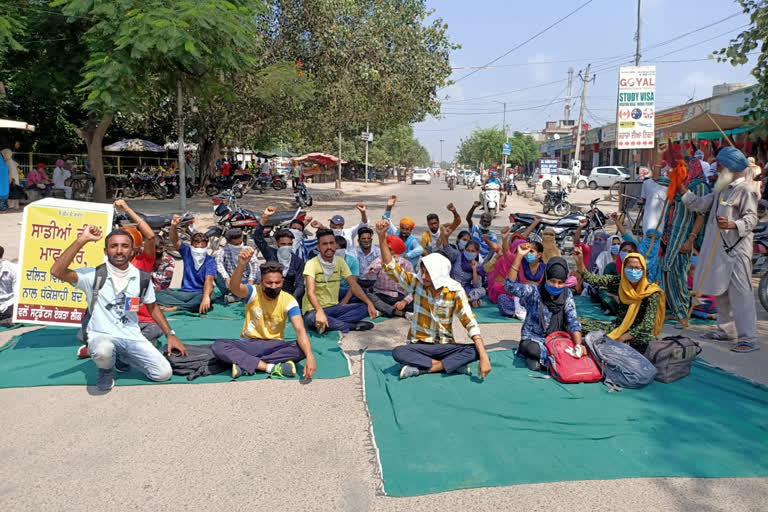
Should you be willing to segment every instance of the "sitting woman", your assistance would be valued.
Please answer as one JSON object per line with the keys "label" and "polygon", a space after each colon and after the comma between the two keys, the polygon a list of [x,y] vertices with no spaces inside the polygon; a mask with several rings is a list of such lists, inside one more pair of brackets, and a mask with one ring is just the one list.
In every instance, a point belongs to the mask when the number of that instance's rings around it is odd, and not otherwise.
{"label": "sitting woman", "polygon": [[[510,269],[505,285],[506,291],[518,298],[527,310],[527,315],[522,327],[521,341],[516,353],[525,359],[529,368],[533,370],[541,370],[543,366],[548,366],[548,355],[545,345],[545,338],[553,332],[562,331],[568,332],[577,346],[582,344],[582,327],[577,316],[575,304],[570,290],[565,286],[568,275],[568,265],[562,257],[553,257],[547,262],[543,282],[539,284],[525,284],[518,281],[519,263],[534,250],[530,244],[525,243],[518,246],[516,262]],[[579,350],[580,355],[586,354],[586,350]]]}
{"label": "sitting woman", "polygon": [[[493,257],[488,257],[484,263],[484,268],[488,274],[488,296],[490,301],[496,305],[499,301],[499,297],[505,295],[510,299],[514,298],[505,292],[504,286],[504,282],[511,266],[514,262],[516,255],[516,249],[520,244],[525,242],[527,238],[539,222],[535,220],[522,234],[516,233],[510,235],[511,227],[505,227],[501,230],[502,240],[502,245],[501,247],[486,236],[482,237],[493,253]],[[513,312],[506,316],[514,316]],[[540,282],[541,278],[540,276],[537,282]]]}
{"label": "sitting woman", "polygon": [[[607,239],[606,248],[598,254],[593,264],[588,267],[589,271],[598,275],[605,275],[607,267],[612,264],[619,254],[622,241],[621,237],[617,235],[614,235]],[[615,264],[612,268],[615,274]]]}
{"label": "sitting woman", "polygon": [[636,251],[646,257],[647,275],[649,281],[659,283],[662,277],[661,273],[660,258],[661,233],[653,229],[648,230],[641,242],[638,242],[631,233],[626,232],[616,213],[612,213],[611,217],[616,224],[617,231],[621,233],[624,241],[633,243],[637,247]]}
{"label": "sitting woman", "polygon": [[459,239],[459,246],[464,245],[463,251],[458,249],[448,243],[448,236],[449,232],[447,227],[441,226],[441,235],[438,241],[438,248],[448,259],[451,263],[451,270],[450,277],[460,283],[466,292],[471,306],[478,307],[482,305],[482,298],[486,296],[485,283],[486,273],[479,261],[480,246],[477,242],[470,240],[464,244],[463,239]]}
{"label": "sitting woman", "polygon": [[645,257],[635,252],[627,254],[622,263],[623,270],[620,276],[609,275],[598,276],[587,271],[581,259],[581,249],[575,248],[574,253],[578,270],[581,272],[584,282],[603,288],[610,292],[618,294],[619,301],[617,318],[609,324],[589,319],[580,319],[586,331],[601,330],[608,332],[608,336],[615,340],[628,343],[639,352],[644,353],[650,341],[656,338],[661,331],[665,316],[665,294],[658,285],[647,280]]}
{"label": "sitting woman", "polygon": [[[523,284],[540,285],[544,279],[546,265],[542,260],[544,248],[540,242],[527,242],[523,240],[513,244],[514,258],[507,268],[506,279],[510,279],[512,270],[517,269],[513,281]],[[527,311],[523,301],[509,291],[505,280],[504,293],[497,296],[498,309],[503,316],[516,317],[521,320],[526,321]],[[526,253],[521,253],[519,249],[524,245],[528,247]]]}

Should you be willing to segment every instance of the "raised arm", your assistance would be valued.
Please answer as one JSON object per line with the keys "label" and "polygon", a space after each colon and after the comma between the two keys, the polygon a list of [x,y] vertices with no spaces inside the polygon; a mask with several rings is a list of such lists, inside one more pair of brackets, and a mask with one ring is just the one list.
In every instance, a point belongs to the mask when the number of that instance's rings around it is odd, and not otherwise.
{"label": "raised arm", "polygon": [[272,261],[276,260],[276,250],[272,247],[269,244],[264,236],[264,224],[263,226],[264,216],[269,208],[274,208],[272,207],[268,207],[262,217],[261,224],[254,226],[252,234],[255,246],[257,247],[266,261]]}
{"label": "raised arm", "polygon": [[382,261],[383,265],[386,265],[393,261],[393,257],[389,247],[386,241],[386,238],[389,226],[389,222],[385,220],[381,220],[376,222],[376,231],[379,238],[379,243],[381,254]]}
{"label": "raised arm", "polygon": [[453,214],[453,220],[449,226],[449,235],[458,228],[461,223],[461,218],[456,209],[453,203],[449,203],[446,207],[447,210]]}
{"label": "raised arm", "polygon": [[573,257],[575,261],[577,271],[580,273],[583,281],[593,286],[604,288],[613,293],[617,293],[621,277],[616,275],[598,275],[588,272],[583,261],[583,252],[581,247],[574,247],[573,252]]}
{"label": "raised arm", "polygon": [[583,228],[587,226],[589,220],[585,219],[581,219],[575,231],[573,238],[573,246],[575,247],[581,244],[580,236]]}
{"label": "raised arm", "polygon": [[357,210],[360,212],[361,220],[360,226],[365,225],[366,225],[368,221],[367,210],[365,204],[361,202],[359,202],[356,206]]}
{"label": "raised arm", "polygon": [[248,266],[255,251],[249,247],[244,247],[238,255],[238,262],[229,280],[228,288],[237,298],[244,299],[248,297],[248,289],[247,285],[242,283],[242,279],[246,266]]}
{"label": "raised arm", "polygon": [[476,208],[481,205],[481,201],[474,201],[472,206],[469,210],[465,218],[470,229],[471,229],[473,225],[473,221],[472,219]]}
{"label": "raised arm", "polygon": [[543,220],[540,216],[536,216],[533,221],[526,229],[522,234],[523,239],[528,239],[530,235],[542,221]]}
{"label": "raised arm", "polygon": [[686,208],[692,211],[701,213],[709,211],[713,205],[714,193],[709,193],[705,195],[699,195],[685,187],[685,185],[681,183],[678,191],[682,194],[682,201]]}
{"label": "raised arm", "polygon": [[123,199],[119,199],[114,202],[113,207],[118,210],[124,211],[131,219],[135,223],[137,228],[142,235],[145,241],[144,250],[147,254],[155,255],[155,233],[144,219],[137,214]]}
{"label": "raised arm", "polygon": [[173,215],[169,232],[169,237],[172,245],[177,251],[181,246],[181,241],[178,234],[178,227],[181,221],[181,217],[178,215]]}
{"label": "raised arm", "polygon": [[89,242],[95,242],[101,239],[103,235],[102,229],[94,225],[84,225],[82,233],[78,237],[54,262],[50,271],[51,275],[60,280],[75,285],[78,281],[78,274],[69,268],[69,266],[82,248]]}

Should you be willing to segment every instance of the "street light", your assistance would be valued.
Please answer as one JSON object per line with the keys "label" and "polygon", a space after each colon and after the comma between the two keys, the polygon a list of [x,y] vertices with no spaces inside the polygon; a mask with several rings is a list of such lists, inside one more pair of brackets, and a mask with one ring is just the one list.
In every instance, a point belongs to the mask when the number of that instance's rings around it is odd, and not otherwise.
{"label": "street light", "polygon": [[[503,123],[502,128],[504,132],[505,138],[505,142],[509,142],[508,139],[508,132],[506,122],[506,102],[496,101],[498,100],[492,100],[493,102],[498,103],[503,105]],[[502,172],[499,174],[503,177],[506,177],[506,163],[507,157],[505,153],[503,156],[503,163]]]}

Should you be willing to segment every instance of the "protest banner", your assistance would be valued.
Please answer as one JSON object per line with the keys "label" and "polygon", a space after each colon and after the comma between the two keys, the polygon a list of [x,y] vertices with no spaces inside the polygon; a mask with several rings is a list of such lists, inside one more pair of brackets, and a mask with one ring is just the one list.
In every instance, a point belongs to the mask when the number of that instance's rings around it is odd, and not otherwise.
{"label": "protest banner", "polygon": [[[20,239],[19,275],[15,292],[17,300],[13,322],[65,326],[79,326],[87,307],[85,293],[51,276],[50,269],[54,262],[77,238],[86,224],[100,226],[106,236],[111,229],[114,210],[111,204],[104,204],[47,198],[28,204],[24,209]],[[77,255],[69,268],[96,267],[105,261],[103,240],[87,244]]]}
{"label": "protest banner", "polygon": [[617,116],[617,148],[622,149],[632,149],[653,148],[655,137],[655,66],[626,66],[620,68],[618,93]]}

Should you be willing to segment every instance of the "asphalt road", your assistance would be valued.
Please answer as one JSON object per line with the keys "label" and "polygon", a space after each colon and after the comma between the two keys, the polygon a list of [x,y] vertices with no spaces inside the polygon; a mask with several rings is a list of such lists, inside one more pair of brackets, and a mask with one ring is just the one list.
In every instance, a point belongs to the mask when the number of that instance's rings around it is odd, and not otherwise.
{"label": "asphalt road", "polygon": [[[768,479],[639,479],[569,482],[465,490],[411,498],[392,498],[380,495],[381,484],[362,397],[361,348],[392,348],[401,342],[408,327],[404,321],[391,320],[366,333],[350,333],[341,342],[351,362],[352,377],[309,382],[269,380],[218,384],[117,387],[107,395],[97,397],[81,386],[0,390],[0,510],[191,510],[276,509],[365,511],[436,510],[626,510],[765,511]],[[444,206],[452,201],[463,216],[479,192],[460,187],[450,192],[442,182],[429,185],[379,185],[345,184],[345,197],[319,201],[310,214],[324,221],[336,212],[344,215],[349,225],[359,220],[353,203],[364,200],[372,221],[380,217],[389,195],[396,192],[399,200],[392,217],[410,216],[423,226],[427,212],[437,212],[444,223],[450,217]],[[703,357],[717,365],[768,385],[768,350],[737,356],[720,345],[705,342]],[[483,336],[490,349],[511,348],[519,337],[519,324],[482,325]],[[493,224],[502,227],[509,211],[539,212],[533,203],[517,198]],[[261,208],[280,197],[247,197],[248,207]],[[761,309],[759,326],[762,339],[768,334],[768,319]],[[1,220],[10,228],[18,221],[6,214]],[[153,202],[153,214],[164,211],[162,202]],[[586,203],[597,192],[584,191]],[[5,228],[0,240],[14,235]],[[0,344],[12,334],[1,333]],[[687,443],[684,433],[673,433]],[[168,212],[176,206],[167,201]]]}

